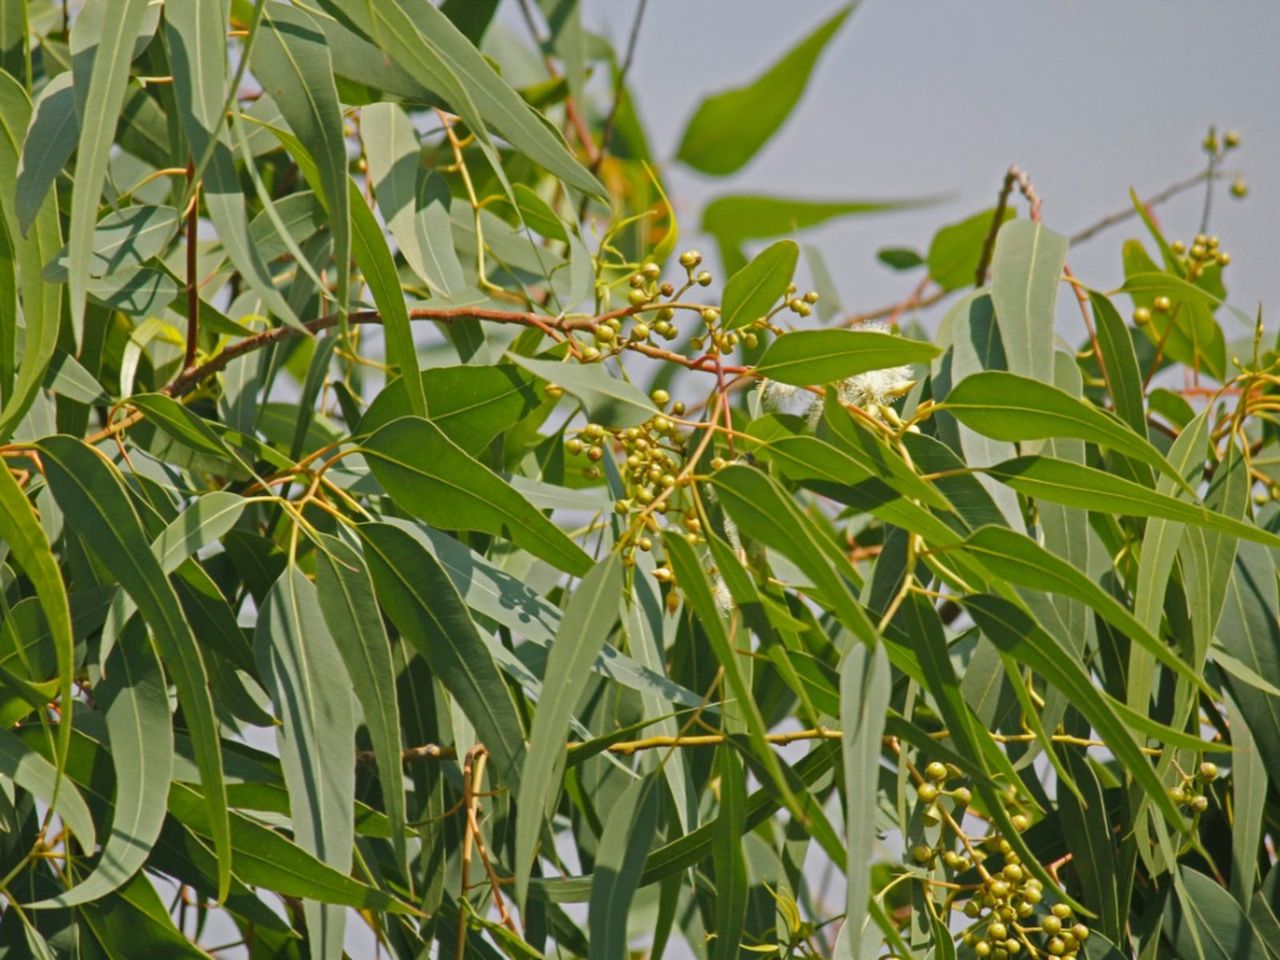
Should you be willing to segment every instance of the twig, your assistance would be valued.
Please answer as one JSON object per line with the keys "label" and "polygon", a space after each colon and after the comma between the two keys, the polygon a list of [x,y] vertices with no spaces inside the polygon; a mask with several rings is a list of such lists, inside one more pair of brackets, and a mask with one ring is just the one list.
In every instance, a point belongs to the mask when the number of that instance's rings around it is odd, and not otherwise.
{"label": "twig", "polygon": [[[1131,205],[1103,217],[1069,237],[1069,242],[1073,245],[1087,241],[1103,230],[1127,220],[1137,215],[1135,207]],[[1149,208],[1157,206],[1182,193],[1194,188],[1210,176],[1209,171],[1201,171],[1193,176],[1177,182],[1142,202],[1143,206]],[[1224,171],[1213,171],[1212,179],[1219,179],[1232,175]]]}
{"label": "twig", "polygon": [[[564,102],[567,118],[583,148],[589,165],[594,169],[599,164],[599,153],[574,99],[571,95],[566,95]],[[544,62],[553,81],[561,78],[546,47],[546,42],[541,36],[532,13],[528,0],[519,0],[519,7],[523,18],[534,42],[543,52]]]}
{"label": "twig", "polygon": [[596,158],[591,164],[591,172],[596,174],[601,166],[613,134],[624,89],[625,80],[633,62],[639,34],[648,0],[639,0],[630,31],[626,51],[615,80],[612,104],[602,128],[600,146]]}
{"label": "twig", "polygon": [[1003,181],[994,211],[992,222],[984,241],[975,275],[975,286],[982,286],[985,281],[994,250],[996,235],[1004,221],[1004,215],[1007,208],[1007,203],[1016,179],[1018,171],[1017,166],[1010,166]]}

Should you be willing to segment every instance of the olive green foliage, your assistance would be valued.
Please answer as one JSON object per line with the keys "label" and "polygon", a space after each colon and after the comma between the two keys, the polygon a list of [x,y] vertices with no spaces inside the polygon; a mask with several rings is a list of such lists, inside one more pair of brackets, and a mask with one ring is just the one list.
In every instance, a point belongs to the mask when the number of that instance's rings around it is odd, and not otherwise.
{"label": "olive green foliage", "polygon": [[[1042,221],[1030,177],[993,171],[994,206],[879,258],[905,276],[902,302],[855,316],[841,308],[832,269],[793,236],[827,220],[918,205],[914,202],[719,193],[701,221],[720,256],[688,250],[628,88],[629,54],[585,30],[576,0],[521,4],[538,43],[497,26],[498,2],[187,0],[0,0],[0,958],[247,958],[649,956],[1273,958],[1280,933],[1274,771],[1280,770],[1276,355],[1267,331],[1226,303],[1224,243],[1206,233],[1167,241],[1141,203],[1103,221],[1127,280],[1108,293],[1069,273],[1072,242]],[[829,40],[858,21],[842,6],[779,57],[694,109],[674,162],[721,177],[747,165],[799,103]],[[1205,173],[1174,188],[1212,190],[1236,136],[1209,135]]]}

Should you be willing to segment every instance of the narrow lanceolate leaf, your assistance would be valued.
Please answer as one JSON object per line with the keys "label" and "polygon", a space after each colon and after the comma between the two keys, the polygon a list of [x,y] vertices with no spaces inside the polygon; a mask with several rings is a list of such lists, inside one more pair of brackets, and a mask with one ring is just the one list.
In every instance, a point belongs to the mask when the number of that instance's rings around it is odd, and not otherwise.
{"label": "narrow lanceolate leaf", "polygon": [[1150,763],[1142,753],[1129,725],[1117,711],[1117,706],[1095,687],[1083,668],[1072,658],[1062,655],[1062,649],[1025,613],[1009,602],[992,596],[975,595],[965,599],[964,604],[985,636],[1000,648],[1037,672],[1069,697],[1072,703],[1085,717],[1151,800],[1175,828],[1180,829],[1185,825],[1182,814],[1170,798]]}
{"label": "narrow lanceolate leaf", "polygon": [[386,425],[366,440],[365,452],[373,472],[386,491],[404,508],[430,524],[447,529],[476,530],[510,537],[513,542],[566,572],[581,575],[591,566],[588,556],[556,526],[505,481],[463,451],[430,421],[406,416]]}
{"label": "narrow lanceolate leaf", "polygon": [[860,373],[912,363],[927,363],[942,352],[935,345],[878,331],[829,329],[796,331],[779,336],[766,350],[757,367],[757,374],[784,383],[802,386],[831,383]]}
{"label": "narrow lanceolate leaf", "polygon": [[[7,467],[0,460],[0,539],[7,547],[16,563],[31,581],[45,617],[56,655],[59,697],[64,709],[70,709],[75,666],[75,645],[69,601],[55,555],[31,504]],[[69,748],[72,725],[68,723],[58,724],[58,776],[62,773]]]}
{"label": "narrow lanceolate leaf", "polygon": [[[83,77],[76,71],[76,85],[86,84],[83,101],[77,89],[77,104],[81,104],[76,172],[71,199],[68,254],[68,281],[72,321],[77,328],[83,320],[98,206],[106,176],[108,160],[121,107],[124,99],[134,43],[150,6],[150,0],[113,0],[109,15],[96,18],[102,29],[95,38],[72,37],[72,50],[86,51],[96,45],[90,75]],[[81,27],[83,12],[74,25]]]}
{"label": "narrow lanceolate leaf", "polygon": [[[245,883],[266,888],[283,895],[361,909],[378,910],[399,914],[413,914],[414,909],[391,895],[369,886],[326,864],[280,833],[244,814],[232,813],[231,830],[236,853],[236,875]],[[187,784],[175,781],[170,790],[169,811],[177,820],[196,834],[207,837],[210,831],[204,804],[198,792]]]}
{"label": "narrow lanceolate leaf", "polygon": [[712,480],[728,512],[738,524],[744,534],[777,550],[798,566],[818,590],[817,598],[832,609],[843,624],[867,645],[876,645],[876,632],[865,610],[857,603],[850,590],[850,584],[855,578],[847,559],[831,545],[824,546],[808,520],[789,497],[764,472],[745,466],[731,466],[717,472]]}
{"label": "narrow lanceolate leaf", "polygon": [[35,220],[58,174],[75,149],[79,128],[76,113],[72,71],[66,71],[51,79],[36,98],[31,120],[24,140],[20,140],[22,156],[17,172],[15,192],[17,217],[24,236]]}
{"label": "narrow lanceolate leaf", "polygon": [[95,901],[125,884],[146,862],[163,824],[173,760],[173,737],[168,696],[162,667],[144,629],[133,629],[106,664],[104,680],[95,689],[96,705],[104,712],[116,784],[115,802],[110,831],[99,862],[84,880],[59,896],[31,905],[35,908],[63,908]]}
{"label": "narrow lanceolate leaf", "polygon": [[648,396],[632,383],[610,375],[604,366],[597,364],[583,364],[533,359],[511,354],[512,361],[545,381],[559,385],[583,404],[591,421],[611,426],[633,426],[656,415],[658,411]]}
{"label": "narrow lanceolate leaf", "polygon": [[301,323],[273,282],[271,274],[250,234],[246,204],[231,149],[226,141],[224,112],[228,81],[226,32],[230,5],[226,0],[170,0],[165,5],[165,38],[176,98],[186,108],[177,113],[196,163],[208,157],[201,183],[203,202],[232,264],[271,313],[297,326]]}
{"label": "narrow lanceolate leaf", "polygon": [[498,163],[486,130],[490,127],[524,155],[573,188],[603,200],[608,194],[598,180],[577,161],[547,123],[502,79],[485,58],[447,16],[434,5],[401,0],[369,5],[360,0],[326,0],[325,5],[338,8],[372,36],[376,44],[401,66],[447,100],[454,112],[462,116],[470,130],[483,138],[491,163]]}
{"label": "narrow lanceolate leaf", "polygon": [[[839,217],[865,215],[915,208],[930,203],[929,199],[915,200],[829,200],[819,201],[760,195],[724,195],[712,200],[703,211],[701,229],[706,233],[738,242],[749,239],[786,235]],[[917,256],[914,266],[921,262]]]}
{"label": "narrow lanceolate leaf", "polygon": [[1049,383],[1053,381],[1053,365],[1055,306],[1068,244],[1067,239],[1030,220],[1014,220],[1003,225],[997,235],[992,265],[991,292],[1009,371]]}
{"label": "narrow lanceolate leaf", "polygon": [[251,58],[253,73],[277,104],[293,132],[308,150],[318,168],[320,183],[315,185],[327,199],[330,217],[327,225],[333,240],[338,308],[341,313],[347,311],[351,238],[350,196],[347,187],[347,159],[341,110],[338,100],[326,38],[316,20],[299,7],[272,4],[260,25]]}
{"label": "narrow lanceolate leaf", "polygon": [[772,244],[730,277],[723,290],[721,326],[727,330],[738,329],[766,316],[786,293],[794,275],[799,255],[799,245],[790,240],[783,240]]}
{"label": "narrow lanceolate leaf", "polygon": [[412,336],[410,320],[395,265],[382,230],[353,182],[347,179],[348,207],[351,211],[353,248],[354,255],[381,315],[387,343],[387,358],[389,363],[398,368],[403,380],[412,412],[420,417],[428,414],[426,398],[422,388],[417,355]]}
{"label": "narrow lanceolate leaf", "polygon": [[620,960],[627,957],[627,921],[631,905],[658,823],[662,794],[657,776],[652,775],[628,786],[609,814],[596,858],[588,910],[590,951],[588,960]]}
{"label": "narrow lanceolate leaf", "polygon": [[993,525],[980,528],[965,541],[963,549],[981,562],[995,577],[1026,587],[1073,598],[1087,604],[1105,619],[1148,650],[1156,659],[1212,697],[1214,692],[1192,667],[1185,663],[1176,651],[1162,643],[1124,607],[1083,572],[1041,546],[1029,537],[1007,528]]}
{"label": "narrow lanceolate leaf", "polygon": [[[281,722],[275,733],[289,795],[294,838],[298,845],[341,873],[350,871],[354,836],[353,806],[355,783],[355,725],[350,686],[338,649],[322,617],[316,588],[296,566],[290,565],[272,587],[259,618],[255,639],[259,669]],[[308,901],[304,904],[314,960],[341,960],[346,911]]]}
{"label": "narrow lanceolate leaf", "polygon": [[1046,457],[1028,456],[1008,460],[984,471],[1001,482],[1026,495],[1094,511],[1145,517],[1160,517],[1206,528],[1275,548],[1280,546],[1280,537],[1254,525],[1215,512],[1203,506],[1183,502],[1099,469]]}
{"label": "narrow lanceolate leaf", "polygon": [[1110,300],[1102,294],[1091,291],[1089,297],[1105,368],[1105,380],[1117,415],[1135,431],[1144,436],[1147,430],[1142,379],[1129,329]]}
{"label": "narrow lanceolate leaf", "polygon": [[523,764],[516,825],[515,880],[516,898],[524,904],[538,840],[559,791],[570,721],[595,660],[618,619],[624,572],[619,555],[613,554],[592,568],[572,595],[548,658],[542,694],[534,715],[529,749]]}
{"label": "narrow lanceolate leaf", "polygon": [[687,124],[677,155],[679,160],[707,174],[725,175],[740,169],[767,143],[788,118],[804,91],[811,73],[822,52],[852,11],[854,5],[848,4],[823,23],[748,85],[713,95],[702,101]]}
{"label": "narrow lanceolate leaf", "polygon": [[847,650],[842,661],[840,675],[840,712],[844,782],[847,895],[845,923],[856,932],[862,928],[870,895],[870,875],[868,869],[876,838],[877,796],[883,729],[892,685],[889,664],[882,646],[870,647],[856,645]]}
{"label": "narrow lanceolate leaf", "polygon": [[1149,441],[1115,416],[1048,383],[1004,371],[985,371],[967,377],[949,391],[941,407],[972,429],[994,439],[1015,442],[1052,438],[1072,438],[1088,441],[1145,462],[1181,482],[1181,476]]}
{"label": "narrow lanceolate leaf", "polygon": [[747,828],[747,799],[745,791],[745,774],[741,762],[732,746],[725,744],[717,748],[717,769],[720,785],[720,813],[712,842],[712,852],[716,889],[714,914],[716,938],[711,947],[711,960],[732,960],[740,955],[740,942],[746,915],[748,892],[747,864],[743,848],[743,836]]}
{"label": "narrow lanceolate leaf", "polygon": [[55,436],[40,442],[47,478],[59,506],[69,515],[84,519],[76,530],[92,552],[114,573],[123,588],[130,594],[159,645],[160,651],[178,690],[178,696],[196,751],[212,835],[218,855],[219,897],[225,897],[230,883],[231,849],[221,749],[202,655],[175,593],[153,553],[118,473],[100,454],[73,437]]}
{"label": "narrow lanceolate leaf", "polygon": [[[16,363],[16,378],[0,409],[0,441],[7,440],[26,414],[39,390],[57,346],[61,313],[62,285],[46,282],[42,275],[43,268],[62,245],[60,216],[54,189],[33,212],[29,230],[22,227],[15,206],[16,198],[12,186],[0,192],[0,210],[17,269],[25,330],[23,351]],[[16,179],[23,139],[31,114],[31,105],[26,91],[12,76],[0,71],[0,184],[13,185]],[[10,326],[10,339],[16,329],[15,316],[0,321]]]}
{"label": "narrow lanceolate leaf", "polygon": [[358,527],[378,598],[385,613],[424,660],[455,701],[489,751],[499,776],[513,789],[518,784],[524,755],[523,733],[512,697],[458,592],[436,559],[406,531],[389,524],[367,523]]}
{"label": "narrow lanceolate leaf", "polygon": [[8,730],[0,730],[0,774],[52,807],[76,837],[78,843],[85,849],[93,849],[96,844],[96,831],[90,810],[78,788],[61,774],[49,761]]}
{"label": "narrow lanceolate leaf", "polygon": [[342,540],[321,534],[321,548],[316,554],[317,584],[321,611],[344,663],[372,743],[380,780],[380,790],[390,826],[392,842],[401,866],[408,877],[405,843],[405,805],[401,762],[400,714],[395,694],[395,673],[392,665],[390,645],[378,607],[370,574],[360,553]]}

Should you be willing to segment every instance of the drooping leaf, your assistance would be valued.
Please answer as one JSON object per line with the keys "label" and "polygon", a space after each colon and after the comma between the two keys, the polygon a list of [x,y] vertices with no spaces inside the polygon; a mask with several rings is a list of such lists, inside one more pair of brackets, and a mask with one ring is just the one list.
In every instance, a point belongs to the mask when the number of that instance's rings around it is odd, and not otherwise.
{"label": "drooping leaf", "polygon": [[543,559],[571,573],[581,574],[591,565],[585,553],[506,482],[464,452],[430,421],[406,416],[382,427],[366,441],[365,449],[372,468],[380,483],[402,506],[433,525],[454,529],[479,530],[511,537],[513,541]]}
{"label": "drooping leaf", "polygon": [[846,922],[854,931],[862,928],[870,892],[870,877],[865,865],[870,861],[876,836],[875,814],[884,723],[891,687],[889,663],[881,646],[871,648],[860,645],[849,648],[843,657],[840,673],[840,714],[842,726],[842,755],[844,774],[846,865]]}
{"label": "drooping leaf", "polygon": [[740,169],[768,142],[788,118],[803,93],[813,69],[822,52],[853,10],[853,4],[841,8],[748,85],[712,95],[701,102],[686,126],[676,158],[701,172],[722,176]]}
{"label": "drooping leaf", "polygon": [[548,817],[560,788],[559,773],[563,768],[569,722],[594,660],[618,620],[623,568],[619,556],[614,554],[591,568],[573,593],[548,658],[542,697],[534,714],[529,747],[523,765],[516,826],[515,887],[517,901],[523,904],[527,895],[528,881],[544,819]]}
{"label": "drooping leaf", "polygon": [[602,365],[531,359],[513,353],[508,355],[511,361],[549,383],[558,384],[584,404],[591,421],[613,426],[631,426],[655,416],[658,412],[650,399],[635,385],[610,375]]}
{"label": "drooping leaf", "polygon": [[462,600],[437,560],[407,533],[390,524],[366,523],[358,528],[380,604],[402,635],[412,644],[457,703],[489,751],[499,775],[513,790],[518,786],[524,755],[523,732],[512,698]]}
{"label": "drooping leaf", "polygon": [[655,777],[651,776],[630,784],[608,816],[599,853],[596,860],[588,911],[589,925],[590,960],[613,960],[627,955],[627,919],[658,822],[661,794]]}
{"label": "drooping leaf", "polygon": [[[299,846],[343,874],[351,867],[354,828],[352,808],[355,784],[355,729],[351,689],[338,648],[323,619],[316,586],[291,563],[272,588],[259,618],[255,639],[259,668],[281,722],[275,733],[289,795],[294,838]],[[339,960],[343,951],[345,911],[337,906],[304,902],[313,957],[319,960]]]}
{"label": "drooping leaf", "polygon": [[317,593],[325,622],[345,665],[347,674],[370,735],[381,782],[381,791],[390,826],[392,842],[403,870],[408,875],[405,843],[406,817],[401,762],[400,711],[394,694],[395,682],[390,645],[379,610],[371,578],[361,554],[346,542],[323,534],[316,557]]}
{"label": "drooping leaf", "polygon": [[[121,0],[111,4],[110,15],[88,17],[83,13],[76,19],[72,37],[73,63],[85,62],[87,71],[83,73],[73,65],[80,127],[77,149],[77,169],[71,198],[68,250],[68,283],[72,321],[78,327],[83,321],[98,205],[107,173],[108,157],[114,137],[116,123],[125,94],[127,78],[135,41],[150,11],[148,0]],[[98,6],[105,9],[107,0],[96,0]],[[96,28],[100,28],[97,36],[85,36]]]}
{"label": "drooping leaf", "polygon": [[130,594],[157,641],[164,660],[177,687],[179,697],[196,749],[208,818],[218,856],[219,895],[224,897],[230,883],[231,851],[222,756],[202,655],[171,584],[151,551],[139,519],[129,501],[119,475],[101,455],[74,438],[56,435],[39,444],[49,483],[60,506],[69,514],[87,519],[77,530],[92,551],[108,564],[124,589]]}
{"label": "drooping leaf", "polygon": [[143,630],[135,630],[107,662],[104,681],[94,690],[104,715],[115,772],[116,790],[112,825],[99,861],[84,879],[56,897],[34,904],[30,908],[64,908],[96,901],[126,884],[145,863],[163,825],[173,760],[173,732],[170,721],[168,697],[162,667]]}
{"label": "drooping leaf", "polygon": [[1112,415],[1047,383],[1030,377],[1002,371],[985,371],[967,377],[952,388],[941,406],[970,428],[998,440],[1024,441],[1058,437],[1076,438],[1107,447],[1149,464],[1180,481],[1181,476],[1149,441]]}

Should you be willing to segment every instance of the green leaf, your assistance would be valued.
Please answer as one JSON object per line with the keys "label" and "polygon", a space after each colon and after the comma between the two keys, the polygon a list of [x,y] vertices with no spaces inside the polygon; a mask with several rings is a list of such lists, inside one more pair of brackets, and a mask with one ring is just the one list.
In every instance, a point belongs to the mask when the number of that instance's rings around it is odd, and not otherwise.
{"label": "green leaf", "polygon": [[[909,200],[842,200],[820,201],[772,196],[735,194],[716,197],[703,210],[701,229],[705,233],[737,243],[754,239],[762,239],[791,234],[836,218],[854,215],[866,215],[919,208],[933,202],[929,199]],[[916,264],[923,262],[916,254]]]}
{"label": "green leaf", "polygon": [[583,403],[590,421],[611,426],[632,426],[651,418],[659,412],[647,395],[630,382],[611,376],[602,364],[585,364],[533,359],[509,352],[510,360],[548,383],[558,384]]}
{"label": "green leaf", "polygon": [[772,244],[739,270],[726,282],[722,299],[721,327],[725,330],[738,329],[766,316],[776,303],[785,296],[794,274],[799,255],[799,246],[793,240],[783,240]]}
{"label": "green leaf", "polygon": [[1231,874],[1231,893],[1242,907],[1248,910],[1254,894],[1258,870],[1258,852],[1265,826],[1267,798],[1270,776],[1244,715],[1234,703],[1228,703],[1228,715],[1231,721],[1231,795],[1233,818]]}
{"label": "green leaf", "polygon": [[968,376],[953,387],[940,407],[973,430],[995,439],[1015,442],[1063,437],[1084,440],[1148,463],[1181,482],[1181,475],[1149,441],[1116,417],[1046,382],[1002,371],[986,371]]}
{"label": "green leaf", "polygon": [[1184,820],[1177,806],[1173,803],[1151,765],[1141,752],[1132,732],[1109,698],[1095,687],[1083,668],[1072,658],[1063,655],[1062,647],[1025,613],[1009,602],[993,596],[972,595],[962,601],[986,637],[1002,650],[1037,672],[1070,698],[1072,704],[1088,721],[1150,799],[1176,829],[1183,829]]}
{"label": "green leaf", "polygon": [[1048,383],[1053,381],[1055,306],[1069,240],[1031,221],[1015,220],[1002,226],[997,235],[991,269],[991,294],[1009,371]]}
{"label": "green leaf", "polygon": [[651,776],[630,784],[609,813],[595,861],[588,912],[590,960],[613,960],[627,956],[627,920],[643,867],[658,826],[661,795],[657,777]]}
{"label": "green leaf", "polygon": [[54,436],[40,442],[48,482],[59,505],[68,514],[85,520],[77,528],[80,537],[110,569],[133,599],[154,637],[178,690],[178,697],[196,749],[209,820],[218,855],[219,897],[224,897],[230,882],[231,857],[227,807],[218,732],[201,653],[175,593],[148,542],[119,475],[102,455],[72,437]]}
{"label": "green leaf", "polygon": [[619,554],[613,554],[590,569],[572,594],[550,652],[544,676],[543,693],[534,714],[529,749],[523,764],[517,814],[514,864],[516,900],[523,906],[527,897],[528,881],[543,823],[553,811],[560,786],[570,719],[589,677],[591,667],[618,620],[623,583],[623,570]]}
{"label": "green leaf", "polygon": [[[397,914],[413,914],[414,908],[390,895],[360,882],[326,864],[286,837],[248,816],[233,812],[230,819],[232,843],[234,847],[236,876],[245,883],[270,889],[281,895],[362,909],[386,911]],[[175,781],[170,788],[169,809],[174,818],[197,834],[207,837],[210,833],[205,804],[199,792],[187,784]]]}
{"label": "green leaf", "polygon": [[344,663],[374,751],[380,782],[380,791],[390,825],[392,843],[405,876],[409,876],[405,843],[406,819],[401,757],[400,714],[395,694],[395,672],[392,665],[390,644],[383,623],[369,572],[360,553],[342,540],[321,534],[316,559],[317,583],[320,609]]}
{"label": "green leaf", "polygon": [[1024,535],[1001,526],[984,526],[972,534],[964,543],[962,549],[976,558],[998,578],[1036,590],[1073,598],[1087,604],[1100,615],[1150,652],[1156,659],[1210,696],[1216,695],[1194,668],[1183,661],[1177,651],[1165,645],[1142,625],[1131,613],[1086,574]]}
{"label": "green leaf", "polygon": [[846,923],[855,931],[862,929],[869,899],[871,878],[867,866],[871,861],[876,840],[877,800],[880,778],[880,760],[886,712],[892,687],[890,667],[882,646],[871,647],[856,645],[845,651],[840,668],[840,712],[844,782],[846,853]]}
{"label": "green leaf", "polygon": [[[270,313],[297,327],[302,324],[272,281],[271,274],[250,233],[247,204],[224,129],[228,81],[226,32],[228,20],[226,0],[171,0],[164,5],[165,40],[176,99],[183,108],[176,112],[195,160],[206,161],[200,188],[210,220],[233,265]],[[233,112],[239,108],[236,101],[230,102]]]}
{"label": "green leaf", "polygon": [[[56,656],[59,699],[64,709],[70,709],[75,668],[75,639],[72,627],[70,604],[57,561],[35,511],[6,465],[0,460],[0,539],[34,587],[49,630]],[[69,750],[72,724],[59,724],[56,777],[61,777]]]}
{"label": "green leaf", "polygon": [[125,884],[144,865],[160,833],[166,811],[165,804],[173,765],[173,735],[166,684],[161,664],[143,630],[135,630],[107,662],[103,681],[94,689],[97,706],[103,711],[115,770],[116,793],[110,832],[100,859],[87,877],[56,897],[32,904],[30,908],[64,908],[96,901]]}
{"label": "green leaf", "polygon": [[51,763],[8,730],[0,730],[0,774],[52,807],[75,835],[79,844],[86,849],[92,849],[96,843],[96,833],[89,807],[77,787],[63,776]]}
{"label": "green leaf", "polygon": [[[944,290],[951,291],[974,285],[985,241],[995,222],[995,208],[990,208],[957,223],[941,228],[932,239],[926,257],[929,277]],[[1005,208],[1001,224],[1014,217],[1014,210]]]}
{"label": "green leaf", "polygon": [[750,84],[713,95],[702,101],[687,124],[677,155],[678,159],[704,173],[722,176],[740,169],[768,142],[788,118],[804,91],[814,66],[829,42],[853,10],[853,4],[847,4],[797,44]]}
{"label": "green leaf", "polygon": [[743,837],[747,830],[747,800],[745,790],[746,775],[736,753],[728,743],[717,748],[717,772],[720,785],[720,810],[712,843],[712,859],[715,877],[714,918],[715,940],[711,943],[710,960],[733,960],[740,955],[740,942],[745,924],[749,891],[746,860],[743,849]]}
{"label": "green leaf", "polygon": [[381,315],[386,339],[387,361],[399,370],[403,378],[411,409],[417,416],[427,416],[428,410],[419,375],[419,366],[409,318],[397,272],[382,230],[353,182],[347,179],[349,207],[352,219],[354,255]]}
{"label": "green leaf", "polygon": [[892,269],[898,271],[904,271],[913,269],[926,263],[925,257],[915,250],[908,248],[887,247],[877,250],[877,259]]}
{"label": "green leaf", "polygon": [[460,596],[438,561],[408,533],[390,524],[366,523],[358,528],[379,601],[387,616],[412,644],[457,703],[492,756],[499,775],[514,791],[519,782],[524,752],[523,734],[511,695]]}
{"label": "green leaf", "polygon": [[[355,785],[355,725],[350,683],[336,645],[322,618],[317,588],[291,563],[269,592],[257,624],[255,642],[259,671],[282,724],[276,728],[276,739],[289,796],[294,839],[299,846],[344,875],[350,870],[354,837],[353,804]],[[337,960],[341,957],[346,913],[340,908],[306,901],[303,905],[315,958]]]}
{"label": "green leaf", "polygon": [[106,898],[81,907],[79,913],[111,960],[124,960],[137,956],[162,956],[176,960],[209,960],[209,955],[178,929],[154,886],[146,876],[137,876],[127,884]]}
{"label": "green leaf", "polygon": [[[431,89],[439,92],[473,132],[487,139],[486,124],[521,153],[572,188],[605,201],[609,197],[603,185],[574,158],[561,138],[499,75],[465,35],[434,5],[396,0],[369,6],[360,0],[330,0],[326,5],[338,7],[372,36],[376,44],[413,76],[418,77]],[[494,152],[489,161],[496,163],[497,158]]]}
{"label": "green leaf", "polygon": [[524,223],[541,235],[550,239],[567,242],[568,236],[564,224],[548,203],[531,188],[524,183],[517,183],[513,187],[517,208]]}
{"label": "green leaf", "polygon": [[21,139],[21,158],[17,170],[15,206],[18,221],[24,236],[35,221],[59,173],[75,149],[79,134],[72,71],[65,71],[52,78],[35,99],[25,140]]}
{"label": "green leaf", "polygon": [[[162,253],[177,231],[179,224],[179,212],[172,207],[137,205],[121,211],[109,213],[96,223],[88,271],[91,277],[102,277],[127,268],[140,266],[149,259]],[[44,269],[44,278],[51,282],[67,282],[68,249],[64,248]]]}
{"label": "green leaf", "polygon": [[779,337],[764,351],[756,370],[759,375],[785,383],[800,386],[831,383],[862,373],[913,363],[927,363],[941,352],[935,345],[879,331],[826,329],[793,331]]}
{"label": "green leaf", "polygon": [[983,471],[1025,495],[1092,511],[1143,517],[1160,517],[1209,529],[1272,547],[1280,547],[1280,537],[1252,524],[1214,512],[1203,506],[1180,501],[1099,469],[1046,457],[1024,456],[1003,462]]}
{"label": "green leaf", "polygon": [[1102,294],[1090,290],[1089,297],[1105,368],[1106,380],[1116,414],[1142,437],[1147,433],[1142,377],[1128,328],[1110,301]]}
{"label": "green leaf", "polygon": [[[472,456],[479,456],[496,436],[534,410],[542,400],[533,387],[533,378],[509,363],[492,366],[463,365],[431,368],[421,374],[422,387],[431,413],[429,419],[451,440]],[[398,379],[388,384],[372,401],[360,421],[355,434],[370,434],[395,419],[410,414],[405,385]]]}
{"label": "green leaf", "polygon": [[792,500],[763,471],[740,465],[732,465],[717,472],[711,479],[726,509],[745,534],[777,550],[798,566],[818,590],[816,599],[830,607],[844,625],[866,644],[874,646],[877,639],[875,630],[863,608],[855,600],[848,583],[857,580],[846,557],[832,545],[823,543],[809,519],[802,514]]}
{"label": "green leaf", "polygon": [[[62,285],[48,283],[42,279],[42,269],[62,245],[61,224],[56,191],[47,194],[32,215],[29,231],[22,228],[9,190],[0,199],[0,210],[16,260],[25,329],[24,350],[18,362],[13,391],[6,392],[0,414],[0,441],[8,439],[34,402],[57,346],[61,321]],[[16,181],[23,137],[31,115],[31,105],[26,91],[7,73],[0,72],[0,183],[12,184]]]}
{"label": "green leaf", "polygon": [[[1266,549],[1241,543],[1236,557],[1217,636],[1228,652],[1258,676],[1274,681],[1280,674],[1280,610],[1274,566]],[[1280,698],[1232,677],[1226,680],[1233,700],[1248,726],[1254,742],[1268,770],[1280,770]]]}
{"label": "green leaf", "polygon": [[1182,889],[1168,899],[1165,914],[1168,936],[1178,957],[1208,960],[1269,960],[1268,953],[1244,910],[1219,884],[1203,874],[1185,865],[1179,865]]}
{"label": "green leaf", "polygon": [[430,421],[405,416],[377,430],[363,446],[372,470],[384,489],[403,507],[430,524],[448,529],[477,530],[509,537],[516,544],[565,571],[579,575],[591,566],[588,556],[556,526],[507,483],[463,451]]}
{"label": "green leaf", "polygon": [[220,459],[236,459],[235,455],[208,423],[182,404],[166,395],[157,393],[144,393],[130,397],[129,402],[145,414],[147,418],[179,442],[200,453]]}
{"label": "green leaf", "polygon": [[252,70],[264,89],[274,99],[290,128],[317,164],[320,182],[312,185],[323,191],[329,213],[328,228],[333,240],[338,310],[342,314],[348,309],[349,263],[352,238],[351,197],[347,189],[347,159],[342,116],[333,77],[332,65],[325,36],[316,20],[297,6],[271,5],[259,28],[251,57]]}
{"label": "green leaf", "polygon": [[[83,13],[76,19],[72,39],[72,50],[79,54],[75,60],[92,58],[92,70],[86,77],[75,69],[78,111],[81,121],[77,149],[77,164],[70,205],[68,256],[68,283],[72,324],[78,328],[83,321],[97,213],[116,125],[124,99],[134,44],[151,6],[150,0],[119,0],[111,4],[110,16],[86,17]],[[101,32],[96,36],[83,36],[99,24]],[[105,8],[105,0],[98,1]]]}
{"label": "green leaf", "polygon": [[369,154],[370,173],[376,194],[378,208],[408,265],[434,292],[446,297],[464,290],[465,281],[454,247],[449,211],[451,200],[448,185],[438,173],[427,171],[420,161],[421,148],[415,128],[404,109],[393,103],[375,103],[363,108],[361,115],[362,133],[368,142],[381,144],[382,148]]}

